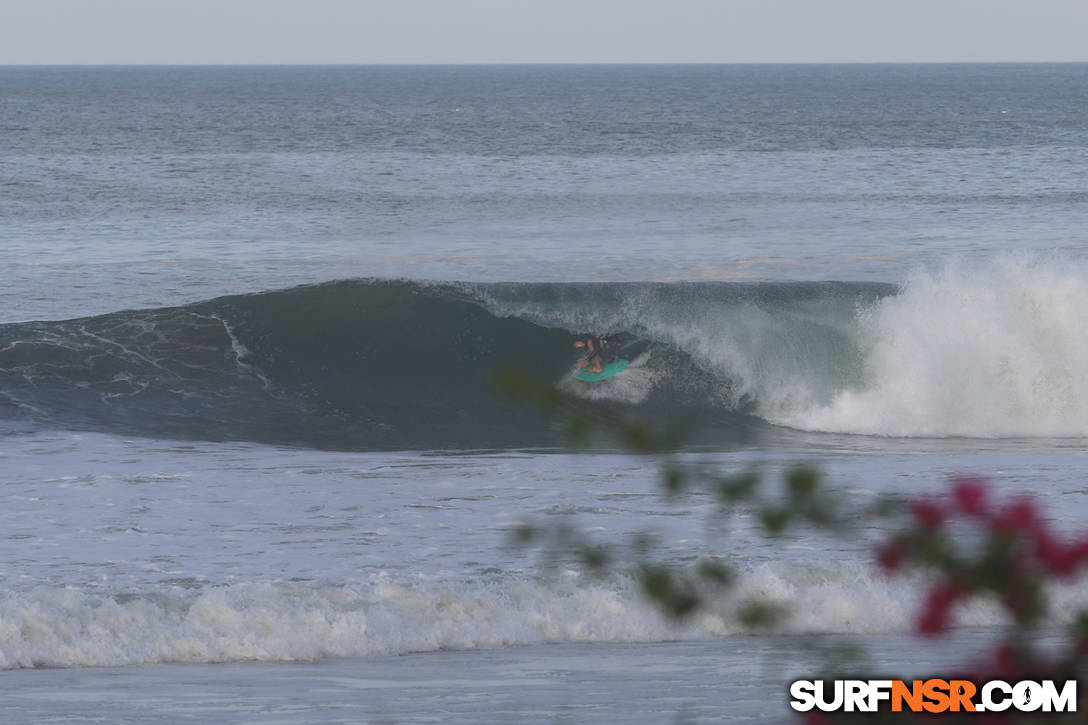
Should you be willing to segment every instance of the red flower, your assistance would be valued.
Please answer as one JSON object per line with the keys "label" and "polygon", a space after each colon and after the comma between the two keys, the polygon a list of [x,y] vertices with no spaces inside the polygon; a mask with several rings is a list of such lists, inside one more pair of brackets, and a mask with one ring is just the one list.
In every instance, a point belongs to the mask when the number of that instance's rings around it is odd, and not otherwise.
{"label": "red flower", "polygon": [[977,517],[983,516],[986,512],[987,506],[987,496],[988,488],[987,483],[984,479],[972,477],[961,477],[954,480],[954,495],[960,511],[967,515]]}
{"label": "red flower", "polygon": [[890,541],[878,548],[876,554],[879,566],[887,573],[891,573],[897,571],[901,566],[906,554],[900,541]]}
{"label": "red flower", "polygon": [[1069,547],[1071,556],[1073,557],[1075,565],[1080,565],[1088,562],[1088,538],[1081,538],[1080,540],[1074,543]]}
{"label": "red flower", "polygon": [[918,630],[921,635],[931,636],[939,634],[947,627],[949,615],[952,607],[963,594],[962,589],[956,583],[946,582],[930,590],[927,596],[923,612],[918,624]]}
{"label": "red flower", "polygon": [[1068,576],[1073,573],[1078,562],[1078,554],[1073,547],[1068,547],[1057,541],[1047,531],[1039,530],[1036,534],[1036,557],[1056,576]]}
{"label": "red flower", "polygon": [[1029,535],[1036,532],[1039,526],[1039,522],[1034,503],[1029,499],[1021,497],[1009,507],[997,515],[991,522],[991,527],[995,532],[1013,535],[1018,534]]}
{"label": "red flower", "polygon": [[922,499],[915,502],[913,506],[913,512],[915,517],[922,525],[926,529],[931,532],[935,531],[942,525],[948,513],[935,502],[927,499]]}

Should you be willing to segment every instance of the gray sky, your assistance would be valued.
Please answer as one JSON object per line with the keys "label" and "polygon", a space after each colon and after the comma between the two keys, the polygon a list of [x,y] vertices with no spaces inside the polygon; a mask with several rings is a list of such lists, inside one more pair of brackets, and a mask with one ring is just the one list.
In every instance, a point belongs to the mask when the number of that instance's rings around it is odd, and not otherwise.
{"label": "gray sky", "polygon": [[802,62],[1002,61],[1088,61],[1088,0],[0,0],[0,64],[287,63]]}

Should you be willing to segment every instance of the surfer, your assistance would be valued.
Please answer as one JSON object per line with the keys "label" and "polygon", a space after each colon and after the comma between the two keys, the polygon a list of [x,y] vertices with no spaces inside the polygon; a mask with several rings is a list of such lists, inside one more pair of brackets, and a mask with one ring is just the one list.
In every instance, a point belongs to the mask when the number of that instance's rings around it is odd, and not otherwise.
{"label": "surfer", "polygon": [[579,368],[588,366],[589,372],[598,373],[602,372],[602,363],[607,362],[604,358],[608,351],[608,345],[607,341],[600,337],[592,334],[587,334],[585,340],[579,340],[573,343],[575,348],[586,348],[586,356],[577,363]]}

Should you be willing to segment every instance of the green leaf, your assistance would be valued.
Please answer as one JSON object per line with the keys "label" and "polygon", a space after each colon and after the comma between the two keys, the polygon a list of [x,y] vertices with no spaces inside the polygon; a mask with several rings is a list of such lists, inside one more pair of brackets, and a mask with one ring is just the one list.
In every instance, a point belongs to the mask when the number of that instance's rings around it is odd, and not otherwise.
{"label": "green leaf", "polygon": [[635,423],[629,423],[621,426],[619,432],[621,439],[633,452],[640,453],[649,453],[655,450],[652,444],[652,437],[650,431],[646,426]]}
{"label": "green leaf", "polygon": [[537,534],[537,530],[532,525],[525,523],[520,524],[514,529],[513,534],[516,543],[520,545],[526,545],[532,542]]}
{"label": "green leaf", "polygon": [[748,629],[766,629],[774,626],[786,616],[787,612],[783,607],[770,602],[751,601],[744,604],[737,612],[737,621]]}
{"label": "green leaf", "polygon": [[719,562],[711,560],[703,560],[697,566],[696,570],[699,576],[718,586],[728,586],[733,582],[735,575],[732,569]]}
{"label": "green leaf", "polygon": [[718,479],[715,488],[719,499],[726,503],[733,503],[751,498],[760,483],[760,475],[753,470],[739,475]]}
{"label": "green leaf", "polygon": [[783,533],[789,521],[791,515],[789,510],[770,506],[766,506],[759,513],[760,521],[769,534],[776,536]]}
{"label": "green leaf", "polygon": [[583,548],[580,553],[584,565],[595,570],[601,570],[610,562],[610,555],[605,547],[597,545]]}
{"label": "green leaf", "polygon": [[644,592],[653,600],[663,603],[674,595],[675,589],[671,572],[666,568],[659,566],[643,566],[641,573],[641,581]]}
{"label": "green leaf", "polygon": [[800,466],[789,471],[786,476],[786,481],[787,487],[792,496],[799,499],[809,499],[814,496],[819,486],[820,475],[815,469],[804,466]]}
{"label": "green leaf", "polygon": [[590,421],[584,416],[578,415],[573,415],[568,419],[565,434],[568,441],[577,446],[585,445],[588,441],[589,433],[591,429]]}
{"label": "green leaf", "polygon": [[669,467],[663,473],[663,485],[667,494],[672,495],[676,495],[683,491],[687,484],[687,477],[683,471],[674,467]]}

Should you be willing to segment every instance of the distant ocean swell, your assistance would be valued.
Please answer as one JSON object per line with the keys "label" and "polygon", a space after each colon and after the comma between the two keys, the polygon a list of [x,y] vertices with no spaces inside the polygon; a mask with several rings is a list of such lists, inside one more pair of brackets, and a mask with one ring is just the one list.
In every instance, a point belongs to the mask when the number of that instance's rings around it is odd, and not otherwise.
{"label": "distant ocean swell", "polygon": [[[0,326],[0,415],[10,428],[48,426],[189,439],[242,440],[349,449],[411,449],[556,445],[554,427],[525,406],[496,398],[490,386],[494,371],[504,366],[519,368],[592,402],[690,426],[711,443],[736,444],[778,425],[805,430],[892,436],[1088,436],[1088,336],[1088,263],[1035,255],[920,271],[899,286],[837,282],[817,283],[432,284],[403,281],[356,280],[217,299],[184,307],[131,311],[65,321],[16,323]],[[634,362],[628,372],[596,386],[570,381],[576,335],[587,330],[612,336]]]}

